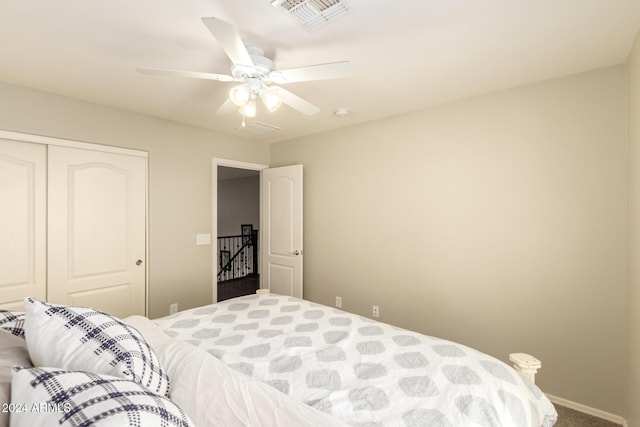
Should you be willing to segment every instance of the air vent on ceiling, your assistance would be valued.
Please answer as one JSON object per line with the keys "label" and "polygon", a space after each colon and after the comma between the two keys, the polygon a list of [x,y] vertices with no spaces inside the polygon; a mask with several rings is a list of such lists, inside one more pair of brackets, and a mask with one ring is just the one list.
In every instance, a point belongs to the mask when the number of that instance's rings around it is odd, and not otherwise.
{"label": "air vent on ceiling", "polygon": [[280,128],[274,126],[259,122],[247,122],[244,127],[239,125],[236,129],[246,131],[254,134],[261,135],[280,130]]}
{"label": "air vent on ceiling", "polygon": [[314,31],[326,24],[342,16],[352,13],[355,9],[351,1],[347,0],[271,0],[272,6],[281,8],[284,12],[293,16],[303,23],[303,27],[310,32]]}

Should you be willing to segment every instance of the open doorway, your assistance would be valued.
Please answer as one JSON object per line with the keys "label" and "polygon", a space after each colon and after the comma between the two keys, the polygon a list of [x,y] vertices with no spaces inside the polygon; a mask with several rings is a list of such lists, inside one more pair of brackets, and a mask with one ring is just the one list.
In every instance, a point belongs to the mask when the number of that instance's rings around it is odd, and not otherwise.
{"label": "open doorway", "polygon": [[260,188],[259,171],[218,166],[218,200],[217,273],[218,301],[255,293],[259,287],[258,246],[260,218]]}
{"label": "open doorway", "polygon": [[216,243],[213,248],[213,303],[243,295],[252,294],[259,288],[260,272],[258,251],[260,235],[260,170],[267,166],[240,162],[214,159],[213,168],[213,199],[212,226]]}

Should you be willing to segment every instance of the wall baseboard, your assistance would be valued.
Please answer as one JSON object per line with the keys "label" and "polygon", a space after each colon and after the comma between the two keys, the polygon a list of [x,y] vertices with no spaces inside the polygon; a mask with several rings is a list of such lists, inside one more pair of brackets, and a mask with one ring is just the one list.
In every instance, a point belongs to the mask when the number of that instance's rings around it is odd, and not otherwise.
{"label": "wall baseboard", "polygon": [[624,427],[628,427],[626,420],[621,416],[610,413],[562,398],[548,394],[546,395],[552,403],[560,405],[576,411],[580,412],[622,425]]}

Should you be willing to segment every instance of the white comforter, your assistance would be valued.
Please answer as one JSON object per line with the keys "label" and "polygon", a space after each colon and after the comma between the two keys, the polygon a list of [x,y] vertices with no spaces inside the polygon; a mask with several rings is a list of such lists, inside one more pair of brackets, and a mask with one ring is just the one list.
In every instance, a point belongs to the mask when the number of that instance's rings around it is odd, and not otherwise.
{"label": "white comforter", "polygon": [[271,387],[237,372],[206,352],[181,341],[172,339],[165,334],[149,319],[139,316],[131,316],[124,320],[140,331],[159,356],[160,362],[170,378],[170,397],[187,415],[194,424],[199,427],[219,426],[224,427],[278,427],[289,426],[312,427],[325,427],[344,426],[341,422],[325,414],[275,390]]}
{"label": "white comforter", "polygon": [[[186,311],[154,321],[169,335],[192,344],[220,359],[224,364],[289,396],[334,417],[334,426],[341,420],[353,426],[514,426],[529,427],[552,426],[556,419],[555,409],[538,388],[499,360],[462,345],[397,328],[338,310],[294,298],[270,294],[248,296]],[[215,383],[215,376],[203,379],[202,375],[198,380]]]}

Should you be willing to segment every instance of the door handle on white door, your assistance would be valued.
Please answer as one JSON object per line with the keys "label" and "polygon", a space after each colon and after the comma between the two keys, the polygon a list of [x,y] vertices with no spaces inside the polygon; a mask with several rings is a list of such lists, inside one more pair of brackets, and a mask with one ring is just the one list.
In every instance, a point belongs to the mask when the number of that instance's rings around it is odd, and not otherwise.
{"label": "door handle on white door", "polygon": [[136,262],[137,267],[138,266],[141,265],[143,261],[140,259],[139,258]]}
{"label": "door handle on white door", "polygon": [[291,254],[297,256],[302,255],[302,250],[293,250],[295,251],[291,252]]}

